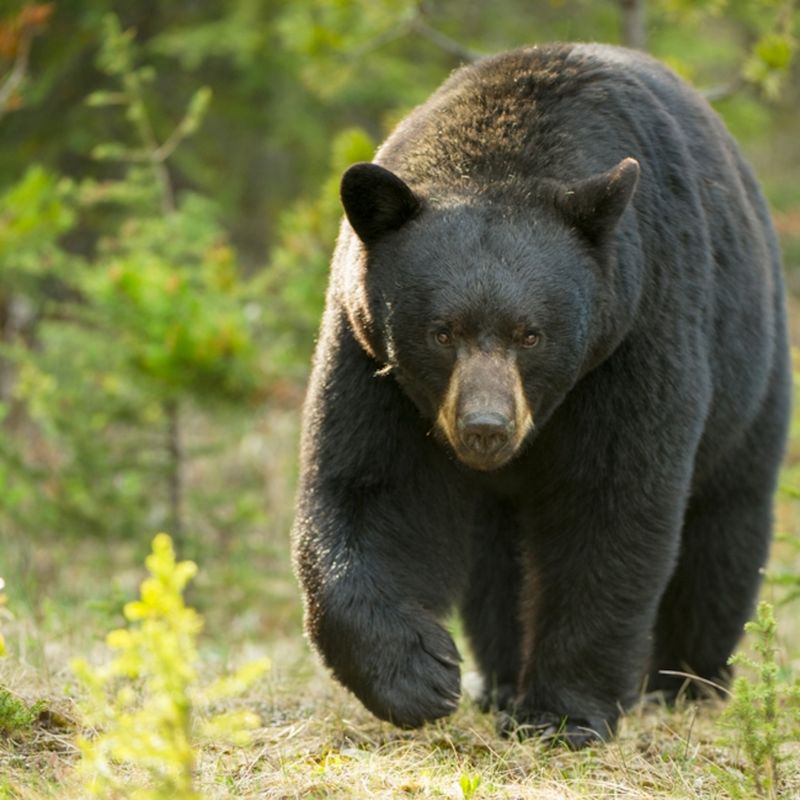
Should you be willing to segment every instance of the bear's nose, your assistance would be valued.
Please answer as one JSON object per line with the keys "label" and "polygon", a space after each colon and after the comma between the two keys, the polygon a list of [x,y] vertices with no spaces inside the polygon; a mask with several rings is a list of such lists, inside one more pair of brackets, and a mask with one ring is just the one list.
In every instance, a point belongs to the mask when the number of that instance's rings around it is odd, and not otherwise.
{"label": "bear's nose", "polygon": [[465,446],[477,454],[484,456],[493,456],[507,444],[513,429],[513,422],[503,415],[495,412],[473,412],[460,419],[458,425],[461,438]]}

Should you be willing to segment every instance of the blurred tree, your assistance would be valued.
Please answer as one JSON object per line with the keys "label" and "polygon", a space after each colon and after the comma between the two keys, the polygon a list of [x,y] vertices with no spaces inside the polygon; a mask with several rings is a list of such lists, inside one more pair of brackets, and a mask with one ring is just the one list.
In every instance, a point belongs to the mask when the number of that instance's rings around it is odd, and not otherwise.
{"label": "blurred tree", "polygon": [[[25,82],[32,39],[45,28],[53,8],[52,4],[31,4],[23,7],[18,13],[0,22],[0,120],[9,111],[21,106],[21,91]],[[0,345],[6,344],[23,333],[30,316],[29,311],[14,291],[8,276],[0,275]],[[7,360],[0,354],[0,402],[7,399],[13,375]],[[10,247],[13,243],[6,242],[5,246]]]}
{"label": "blurred tree", "polygon": [[[19,178],[20,165],[36,161],[61,174],[106,176],[109,168],[92,163],[88,156],[93,143],[114,137],[117,120],[90,113],[80,100],[106,81],[93,63],[105,12],[116,10],[124,28],[132,28],[160,75],[158,102],[150,109],[156,133],[169,126],[169,108],[200,85],[210,86],[216,98],[193,145],[177,152],[168,167],[174,184],[215,198],[236,248],[249,269],[260,266],[275,239],[281,213],[296,199],[313,193],[327,171],[330,132],[357,125],[379,140],[392,120],[425,97],[450,69],[477,54],[546,39],[588,39],[619,41],[634,34],[658,55],[667,58],[701,86],[728,88],[747,63],[746,78],[774,93],[791,66],[797,32],[797,11],[792,0],[555,0],[533,5],[523,0],[501,0],[491,5],[472,0],[274,0],[210,0],[202,4],[181,0],[167,4],[147,0],[134,4],[113,0],[72,0],[55,4],[45,33],[47,46],[32,46],[29,59],[31,75],[16,112],[7,116],[0,132],[0,185]],[[103,219],[86,220],[67,241],[81,252],[89,252]],[[9,0],[13,21],[28,9],[49,7]]]}
{"label": "blurred tree", "polygon": [[622,19],[622,28],[621,43],[629,47],[642,50],[646,50],[647,40],[645,6],[645,0],[620,0]]}
{"label": "blurred tree", "polygon": [[[151,66],[141,65],[132,32],[121,29],[115,16],[107,16],[97,63],[117,85],[91,94],[88,103],[125,117],[133,135],[94,146],[94,158],[119,165],[117,179],[59,182],[40,167],[34,167],[4,197],[0,229],[0,275],[5,286],[42,303],[45,312],[38,328],[38,347],[20,341],[6,350],[20,365],[13,397],[36,427],[44,456],[11,442],[3,455],[34,483],[47,487],[47,504],[30,491],[18,493],[17,511],[41,523],[49,505],[53,506],[45,527],[77,515],[85,528],[123,525],[120,518],[105,518],[113,509],[133,527],[139,515],[156,505],[166,478],[168,512],[164,520],[179,538],[184,528],[184,453],[181,428],[184,406],[250,402],[263,389],[263,373],[254,337],[258,321],[234,253],[218,223],[215,204],[189,191],[176,194],[166,164],[181,142],[196,132],[211,95],[206,88],[197,89],[173,129],[159,140],[149,112],[149,86],[157,77]],[[61,250],[57,238],[100,205],[114,209],[117,226],[107,225],[88,259]],[[140,442],[160,427],[165,435],[161,469]],[[36,282],[44,272],[66,289],[59,298],[43,299]]]}

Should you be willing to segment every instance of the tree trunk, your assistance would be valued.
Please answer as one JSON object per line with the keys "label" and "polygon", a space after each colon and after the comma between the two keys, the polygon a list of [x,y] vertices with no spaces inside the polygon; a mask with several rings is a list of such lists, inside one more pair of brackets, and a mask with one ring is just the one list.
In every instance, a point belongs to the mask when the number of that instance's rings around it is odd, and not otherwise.
{"label": "tree trunk", "polygon": [[183,474],[183,462],[184,458],[182,445],[180,425],[180,408],[177,400],[171,400],[166,403],[167,427],[168,478],[171,534],[174,541],[176,552],[185,550],[183,508],[184,499]]}
{"label": "tree trunk", "polygon": [[622,12],[622,41],[625,46],[645,51],[647,42],[645,20],[645,0],[619,0]]}

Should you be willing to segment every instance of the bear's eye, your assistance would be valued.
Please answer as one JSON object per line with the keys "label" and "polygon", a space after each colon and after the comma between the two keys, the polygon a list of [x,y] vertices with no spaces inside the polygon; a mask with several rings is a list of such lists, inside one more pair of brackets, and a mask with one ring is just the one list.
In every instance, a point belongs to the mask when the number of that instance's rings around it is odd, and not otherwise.
{"label": "bear's eye", "polygon": [[535,347],[539,344],[540,338],[540,334],[533,330],[529,330],[524,333],[522,338],[521,343],[524,348],[531,348]]}
{"label": "bear's eye", "polygon": [[440,329],[435,332],[434,337],[436,343],[443,347],[447,347],[451,346],[453,342],[452,338],[452,334],[446,329]]}

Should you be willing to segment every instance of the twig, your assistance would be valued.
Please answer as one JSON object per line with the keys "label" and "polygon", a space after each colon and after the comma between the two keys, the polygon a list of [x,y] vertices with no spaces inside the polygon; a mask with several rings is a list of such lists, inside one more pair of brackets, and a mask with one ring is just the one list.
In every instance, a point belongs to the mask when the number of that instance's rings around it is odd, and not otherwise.
{"label": "twig", "polygon": [[349,54],[350,58],[356,60],[362,57],[372,51],[379,49],[385,45],[390,43],[407,35],[411,32],[412,20],[404,20],[381,34],[369,40],[360,46],[352,49]]}
{"label": "twig", "polygon": [[448,54],[462,61],[474,62],[484,55],[465,47],[455,40],[442,33],[428,24],[423,17],[423,12],[417,8],[411,17],[401,20],[392,27],[350,52],[350,57],[357,59],[370,52],[378,49],[391,42],[411,34],[415,34],[427,40]]}
{"label": "twig", "polygon": [[166,216],[170,216],[175,209],[175,202],[173,189],[169,175],[163,159],[160,155],[160,146],[145,106],[144,91],[140,80],[135,71],[131,71],[126,77],[126,81],[129,85],[125,87],[140,105],[142,110],[141,114],[136,115],[135,122],[147,153],[147,159],[150,163],[161,191],[162,208]]}
{"label": "twig", "polygon": [[717,102],[727,99],[742,90],[748,84],[741,75],[726,83],[700,90],[701,95],[709,102]]}
{"label": "twig", "polygon": [[674,670],[659,670],[659,674],[669,676],[680,677],[709,686],[722,693],[729,696],[731,695],[730,690],[720,684],[708,679],[686,672]]}
{"label": "twig", "polygon": [[7,111],[15,92],[22,83],[26,75],[32,34],[24,27],[20,35],[19,43],[13,67],[8,76],[0,87],[0,118]]}
{"label": "twig", "polygon": [[482,54],[468,48],[432,27],[418,13],[409,22],[409,31],[421,36],[449,54],[463,61],[472,62],[481,58]]}
{"label": "twig", "polygon": [[169,158],[184,138],[184,134],[180,125],[177,125],[166,141],[163,142],[151,156],[151,160],[156,161],[162,164]]}

